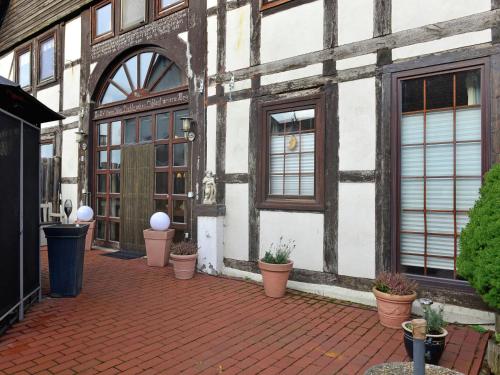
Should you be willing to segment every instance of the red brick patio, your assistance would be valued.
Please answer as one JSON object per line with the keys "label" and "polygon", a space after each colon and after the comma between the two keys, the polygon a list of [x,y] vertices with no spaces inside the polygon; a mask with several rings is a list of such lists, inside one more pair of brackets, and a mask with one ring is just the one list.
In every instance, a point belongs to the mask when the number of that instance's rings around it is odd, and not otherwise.
{"label": "red brick patio", "polygon": [[[143,259],[121,260],[100,256],[100,251],[94,251],[86,256],[84,292],[75,299],[46,299],[28,312],[26,319],[9,330],[0,340],[0,372],[8,374],[204,374],[362,374],[364,368],[386,361],[401,361],[406,359],[400,331],[387,329],[378,324],[376,312],[371,309],[345,304],[298,293],[289,293],[282,300],[264,297],[261,286],[253,283],[198,274],[190,281],[178,281],[173,278],[171,266],[165,269],[148,268]],[[450,337],[441,364],[468,374],[478,374],[488,337],[467,328],[449,325]]]}

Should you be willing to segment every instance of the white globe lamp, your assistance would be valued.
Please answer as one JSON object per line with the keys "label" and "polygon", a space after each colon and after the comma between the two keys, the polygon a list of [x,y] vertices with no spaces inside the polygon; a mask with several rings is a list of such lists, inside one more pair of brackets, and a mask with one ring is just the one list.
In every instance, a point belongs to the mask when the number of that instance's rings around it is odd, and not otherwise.
{"label": "white globe lamp", "polygon": [[162,212],[156,212],[151,216],[150,221],[151,228],[156,231],[164,231],[168,229],[170,225],[170,219],[168,215],[166,213]]}
{"label": "white globe lamp", "polygon": [[87,206],[81,206],[77,211],[77,218],[79,221],[83,221],[86,222],[91,221],[94,215],[94,213],[91,207]]}

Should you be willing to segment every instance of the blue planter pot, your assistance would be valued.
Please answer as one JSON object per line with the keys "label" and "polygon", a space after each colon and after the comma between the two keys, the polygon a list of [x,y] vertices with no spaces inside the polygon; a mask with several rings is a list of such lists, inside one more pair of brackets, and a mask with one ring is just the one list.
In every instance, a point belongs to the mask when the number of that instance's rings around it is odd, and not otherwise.
{"label": "blue planter pot", "polygon": [[[425,342],[425,362],[429,364],[438,365],[440,359],[444,351],[446,343],[446,337],[448,333],[443,327],[442,330],[444,332],[438,335],[432,334],[427,334]],[[402,326],[404,334],[404,343],[406,351],[409,357],[413,360],[413,335],[411,329],[407,328],[406,325],[411,322],[407,321],[407,322],[402,323]]]}

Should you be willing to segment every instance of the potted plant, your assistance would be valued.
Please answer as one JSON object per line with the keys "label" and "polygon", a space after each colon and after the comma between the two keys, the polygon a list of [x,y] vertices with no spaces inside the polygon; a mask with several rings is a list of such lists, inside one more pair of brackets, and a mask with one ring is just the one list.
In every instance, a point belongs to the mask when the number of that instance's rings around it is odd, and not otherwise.
{"label": "potted plant", "polygon": [[155,267],[165,267],[168,263],[171,246],[175,233],[175,229],[168,229],[170,225],[170,219],[167,214],[160,212],[156,212],[151,216],[150,221],[151,228],[143,231],[146,249],[147,259],[147,265]]}
{"label": "potted plant", "polygon": [[287,282],[289,277],[289,274],[293,267],[293,262],[289,258],[292,251],[295,247],[295,242],[291,240],[284,242],[281,236],[278,245],[271,244],[270,249],[266,251],[264,256],[258,263],[262,275],[265,294],[270,297],[278,298],[285,296]]}
{"label": "potted plant", "polygon": [[402,323],[410,318],[412,304],[416,297],[417,283],[408,279],[403,275],[398,273],[392,273],[382,272],[376,279],[372,291],[376,298],[379,318],[380,323],[386,327],[396,329],[400,327]]}
{"label": "potted plant", "polygon": [[460,237],[460,251],[457,261],[457,270],[459,275],[466,279],[482,298],[495,312],[496,334],[488,342],[487,360],[491,370],[494,374],[500,374],[500,340],[496,340],[500,335],[500,318],[499,314],[500,308],[500,206],[499,202],[500,190],[500,164],[495,164],[484,177],[484,181],[480,191],[479,197],[474,206],[469,212],[469,222],[462,231]]}
{"label": "potted plant", "polygon": [[171,257],[173,263],[175,278],[184,280],[187,279],[191,279],[194,275],[197,257],[198,248],[197,244],[193,241],[185,241],[173,245]]}
{"label": "potted plant", "polygon": [[95,222],[93,219],[94,213],[91,207],[87,206],[81,206],[77,211],[77,219],[76,224],[85,224],[89,226],[86,236],[85,243],[85,250],[89,252],[92,248],[92,244],[94,236]]}
{"label": "potted plant", "polygon": [[[424,343],[425,347],[425,361],[430,364],[437,365],[442,355],[445,348],[447,332],[445,328],[445,323],[443,317],[443,307],[434,310],[430,305],[424,307],[424,318],[427,323],[427,330],[426,339]],[[413,360],[413,328],[410,321],[402,322],[402,326],[404,333],[404,343],[406,351],[409,357]]]}

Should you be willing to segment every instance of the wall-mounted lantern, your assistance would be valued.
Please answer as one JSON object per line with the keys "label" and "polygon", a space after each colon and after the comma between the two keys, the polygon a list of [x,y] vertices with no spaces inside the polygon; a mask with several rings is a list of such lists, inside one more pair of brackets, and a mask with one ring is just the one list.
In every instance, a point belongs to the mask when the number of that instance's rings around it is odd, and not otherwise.
{"label": "wall-mounted lantern", "polygon": [[184,133],[184,138],[189,141],[194,141],[194,140],[196,136],[192,129],[194,125],[194,120],[190,117],[181,117],[182,124],[182,128]]}
{"label": "wall-mounted lantern", "polygon": [[77,133],[76,131],[75,133],[76,141],[84,151],[87,147],[86,138],[87,140],[87,135],[82,129],[78,129]]}

